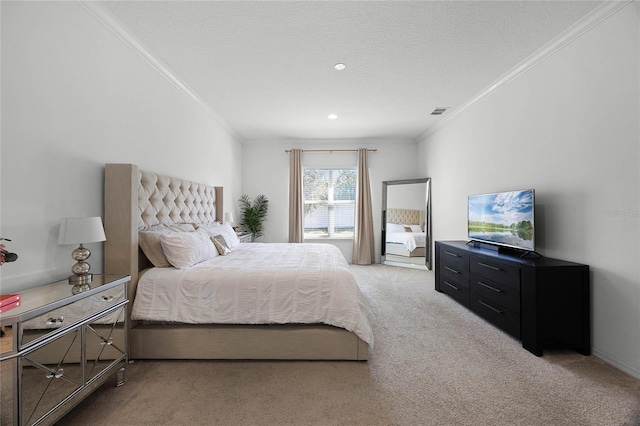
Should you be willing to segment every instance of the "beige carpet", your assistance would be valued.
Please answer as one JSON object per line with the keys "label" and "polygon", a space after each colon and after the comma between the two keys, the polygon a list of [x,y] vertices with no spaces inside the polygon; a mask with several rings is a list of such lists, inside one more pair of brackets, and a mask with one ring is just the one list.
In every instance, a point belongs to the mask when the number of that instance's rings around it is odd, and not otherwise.
{"label": "beige carpet", "polygon": [[434,291],[433,273],[414,269],[376,265],[352,267],[377,319],[373,327],[376,341],[369,362],[316,362],[136,361],[127,367],[127,385],[116,389],[110,381],[60,421],[61,425],[496,425],[640,425],[640,381],[591,356],[587,357],[569,351],[545,351],[544,357],[536,357],[522,348],[520,343],[477,317],[446,296]]}

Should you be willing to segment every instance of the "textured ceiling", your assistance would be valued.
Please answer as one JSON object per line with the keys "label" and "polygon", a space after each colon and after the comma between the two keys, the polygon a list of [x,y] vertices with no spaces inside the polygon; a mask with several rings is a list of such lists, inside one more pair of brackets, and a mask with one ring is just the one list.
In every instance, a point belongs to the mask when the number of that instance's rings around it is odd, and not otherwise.
{"label": "textured ceiling", "polygon": [[[101,5],[211,108],[244,140],[294,138],[417,138],[448,114],[485,89],[507,72],[595,8],[601,2],[561,1],[313,1],[128,1],[122,2],[108,1]],[[429,115],[436,107],[452,107],[442,117]],[[344,62],[348,68],[340,72],[334,70],[334,64]],[[338,114],[338,120],[327,120],[329,113]]]}

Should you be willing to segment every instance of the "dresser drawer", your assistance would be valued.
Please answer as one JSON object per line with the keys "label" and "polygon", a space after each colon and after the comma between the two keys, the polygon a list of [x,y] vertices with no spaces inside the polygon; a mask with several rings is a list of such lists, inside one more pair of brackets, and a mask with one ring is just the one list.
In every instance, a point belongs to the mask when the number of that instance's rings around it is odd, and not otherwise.
{"label": "dresser drawer", "polygon": [[[73,302],[65,306],[55,309],[33,318],[25,321],[21,323],[22,335],[22,344],[20,349],[27,347],[41,340],[63,328],[72,326],[126,299],[126,284],[124,283],[90,296]],[[69,288],[69,294],[71,294],[70,286]]]}
{"label": "dresser drawer", "polygon": [[470,271],[471,273],[481,277],[486,278],[496,283],[508,285],[520,285],[520,268],[496,261],[487,257],[472,255],[470,258]]}
{"label": "dresser drawer", "polygon": [[469,282],[470,286],[470,290],[478,295],[495,302],[511,310],[516,313],[520,314],[520,289],[518,285],[514,283],[504,284],[495,282],[485,278],[472,274],[471,273]]}
{"label": "dresser drawer", "polygon": [[521,338],[520,317],[521,316],[488,299],[474,293],[471,293],[470,298],[470,306],[471,310],[481,317],[490,322],[511,335],[519,339]]}
{"label": "dresser drawer", "polygon": [[468,282],[462,282],[453,278],[449,276],[440,276],[440,290],[453,298],[460,303],[468,308],[469,306],[469,295]]}
{"label": "dresser drawer", "polygon": [[453,269],[458,270],[462,270],[467,271],[469,267],[469,254],[460,250],[451,247],[447,247],[439,246],[440,254],[439,258],[441,265],[446,265]]}
{"label": "dresser drawer", "polygon": [[441,263],[439,268],[440,278],[441,285],[445,279],[451,282],[455,282],[457,286],[460,285],[468,289],[469,287],[469,274],[468,270],[456,269],[457,268],[452,266],[446,265]]}

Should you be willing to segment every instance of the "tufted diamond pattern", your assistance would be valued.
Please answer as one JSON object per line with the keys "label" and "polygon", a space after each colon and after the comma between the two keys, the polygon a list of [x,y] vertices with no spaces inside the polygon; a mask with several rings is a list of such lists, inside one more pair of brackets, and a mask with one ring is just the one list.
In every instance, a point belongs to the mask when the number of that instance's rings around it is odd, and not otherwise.
{"label": "tufted diamond pattern", "polygon": [[423,215],[423,211],[419,210],[397,209],[388,209],[387,214],[387,223],[404,224],[418,224],[422,226],[424,225]]}
{"label": "tufted diamond pattern", "polygon": [[144,229],[161,224],[192,223],[207,223],[216,221],[216,196],[214,187],[181,179],[158,175],[150,172],[139,171],[140,183],[138,193],[138,203],[139,213],[138,230]]}

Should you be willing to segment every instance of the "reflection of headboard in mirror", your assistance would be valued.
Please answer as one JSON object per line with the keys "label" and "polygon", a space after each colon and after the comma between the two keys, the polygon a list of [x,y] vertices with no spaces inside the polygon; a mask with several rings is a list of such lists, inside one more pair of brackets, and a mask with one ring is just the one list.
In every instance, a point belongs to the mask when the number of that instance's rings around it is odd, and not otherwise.
{"label": "reflection of headboard in mirror", "polygon": [[420,210],[398,209],[387,209],[387,223],[402,224],[418,224],[424,231],[424,211]]}

